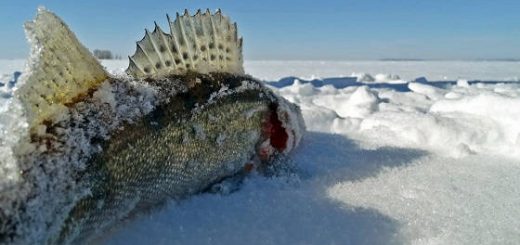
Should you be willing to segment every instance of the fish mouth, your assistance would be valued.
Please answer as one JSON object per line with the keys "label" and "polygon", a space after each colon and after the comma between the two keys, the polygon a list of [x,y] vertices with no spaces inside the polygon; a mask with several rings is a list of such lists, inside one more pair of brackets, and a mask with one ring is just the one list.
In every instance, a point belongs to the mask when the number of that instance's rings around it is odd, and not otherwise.
{"label": "fish mouth", "polygon": [[267,130],[265,130],[268,135],[272,147],[273,147],[280,152],[283,152],[287,147],[288,140],[290,132],[283,126],[278,116],[278,104],[273,103],[270,107],[271,111],[269,118],[265,126]]}
{"label": "fish mouth", "polygon": [[261,161],[269,161],[275,152],[282,153],[287,149],[287,145],[289,137],[289,132],[283,125],[278,115],[278,110],[279,106],[276,102],[269,105],[269,110],[262,124],[261,133],[262,131],[262,138],[264,139],[260,144],[257,150],[257,153]]}
{"label": "fish mouth", "polygon": [[294,118],[300,115],[294,110],[298,110],[298,108],[291,108],[285,100],[281,100],[278,102],[270,103],[268,112],[263,121],[261,130],[263,139],[257,148],[257,154],[262,162],[270,163],[274,156],[281,154],[285,155],[292,151],[300,142],[302,130],[297,127],[302,126],[297,123],[299,118]]}

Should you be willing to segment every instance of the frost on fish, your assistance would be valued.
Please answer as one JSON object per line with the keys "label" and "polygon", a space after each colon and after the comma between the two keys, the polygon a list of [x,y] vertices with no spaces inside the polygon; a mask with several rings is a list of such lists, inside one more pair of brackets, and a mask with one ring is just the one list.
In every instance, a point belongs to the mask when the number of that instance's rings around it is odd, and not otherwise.
{"label": "frost on fish", "polygon": [[[79,42],[65,24],[54,14],[41,7],[35,20],[26,25],[27,36],[33,45],[28,67],[13,100],[26,121],[16,139],[9,144],[12,157],[1,163],[15,178],[8,182],[0,180],[0,243],[29,244],[47,243],[52,244],[85,243],[114,226],[117,222],[142,210],[151,208],[169,199],[177,200],[202,191],[225,178],[245,174],[256,167],[266,166],[279,155],[287,155],[300,141],[304,126],[299,108],[278,96],[250,76],[244,75],[242,65],[241,39],[237,38],[236,26],[219,12],[214,14],[197,12],[195,16],[185,15],[170,23],[171,34],[165,34],[157,27],[153,34],[147,32],[145,38],[141,41],[127,71],[129,76],[111,77]],[[183,67],[174,65],[176,57],[182,59]],[[174,61],[167,70],[167,62],[170,57]],[[149,65],[156,65],[154,69],[144,70]],[[168,44],[168,52],[160,47]]]}
{"label": "frost on fish", "polygon": [[76,37],[58,17],[40,7],[36,19],[25,24],[26,36],[33,46],[31,55],[25,75],[25,83],[16,94],[24,104],[27,114],[27,119],[30,125],[35,125],[44,121],[54,119],[61,114],[67,104],[73,103],[75,99],[86,94],[108,78],[108,74],[84,46],[80,44]]}

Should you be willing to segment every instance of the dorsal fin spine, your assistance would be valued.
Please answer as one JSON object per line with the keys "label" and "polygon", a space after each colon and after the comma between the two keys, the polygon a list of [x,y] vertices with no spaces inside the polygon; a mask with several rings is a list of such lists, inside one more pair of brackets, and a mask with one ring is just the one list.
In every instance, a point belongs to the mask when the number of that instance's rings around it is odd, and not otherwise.
{"label": "dorsal fin spine", "polygon": [[[163,56],[162,52],[160,52],[160,50],[157,43],[156,44],[156,39],[151,37],[150,33],[147,29],[147,36],[149,39],[149,41],[153,48],[154,48],[155,54],[157,54],[158,58],[159,58],[160,64],[162,67],[166,67]],[[157,33],[157,29],[156,27],[152,33],[152,35],[155,35]],[[154,66],[155,68],[155,65]]]}
{"label": "dorsal fin spine", "polygon": [[210,21],[211,27],[212,32],[210,46],[212,42],[213,43],[214,47],[217,47],[217,38],[215,38],[219,35],[218,34],[216,30],[216,27],[213,19],[211,15],[210,17]]}
{"label": "dorsal fin spine", "polygon": [[[181,56],[182,51],[183,52],[181,43],[181,39],[180,41],[179,38],[183,38],[182,35],[182,33],[179,33],[179,35],[174,35],[173,37],[175,44],[176,49],[177,47],[177,56]],[[178,28],[178,24],[174,22],[171,22],[170,18],[169,20],[169,24],[171,32],[171,33],[175,33],[177,28]],[[177,57],[178,61],[179,59],[185,67],[185,63],[184,59],[180,59],[183,57]],[[177,19],[181,18],[180,17],[179,13],[176,13]]]}
{"label": "dorsal fin spine", "polygon": [[[178,37],[176,36],[171,36],[171,37],[173,44],[175,50],[173,50],[172,55],[174,65],[177,67],[180,65],[177,61],[180,60],[174,53],[175,52],[178,56],[180,48],[179,47]],[[170,17],[167,13],[166,15],[170,31],[170,33],[174,33],[174,27]],[[178,17],[178,12],[177,15]]]}
{"label": "dorsal fin spine", "polygon": [[[200,22],[201,33],[202,37],[207,37],[208,35],[207,25],[208,19],[211,17],[206,14],[208,13],[202,13],[200,16]],[[210,54],[209,48],[205,45],[203,46],[205,46],[203,50],[202,47],[199,47],[201,51],[201,59],[204,59],[209,60]]]}
{"label": "dorsal fin spine", "polygon": [[[185,29],[186,29],[186,24],[185,26],[186,21],[186,17],[188,17],[188,13],[186,9],[184,15],[180,18],[176,20],[179,24],[180,32],[182,35],[184,46],[185,51],[188,55],[189,63],[191,65],[193,65],[192,47],[188,44],[190,43],[187,37]],[[185,59],[185,53],[182,53],[183,59]]]}
{"label": "dorsal fin spine", "polygon": [[[151,39],[155,50],[157,51],[157,55],[158,54],[162,65],[165,66],[165,58],[161,49],[160,48],[164,42],[162,35],[160,40],[158,40],[154,38]],[[156,36],[157,35],[161,35],[162,31],[161,31],[159,26],[158,26],[157,22],[154,21],[154,31],[153,29],[152,35]],[[156,43],[156,41],[158,41],[161,43]]]}
{"label": "dorsal fin spine", "polygon": [[175,62],[175,58],[173,53],[172,53],[170,45],[168,45],[169,41],[168,43],[167,37],[160,27],[155,22],[156,28],[156,29],[158,32],[169,57],[170,64],[171,68],[168,69],[174,69],[172,68],[177,67],[177,64]]}
{"label": "dorsal fin spine", "polygon": [[[140,46],[141,50],[145,53],[145,55],[152,65],[151,66],[152,69],[156,71],[158,71],[157,70],[153,64],[153,61],[148,52],[141,44]],[[155,51],[155,48],[151,36],[150,38],[150,33],[148,29],[145,29],[145,36],[144,41],[146,41],[151,44]]]}
{"label": "dorsal fin spine", "polygon": [[[215,26],[215,49],[217,54],[215,58],[215,59],[219,60],[223,60],[224,52],[223,54],[224,50],[222,48],[221,50],[222,44],[219,42],[223,39],[222,38],[221,28],[217,28],[217,26]],[[218,20],[218,27],[221,27],[222,25],[222,16],[219,8],[214,16],[217,16]]]}
{"label": "dorsal fin spine", "polygon": [[136,67],[142,74],[146,74],[145,73],[141,67],[137,64],[131,56],[128,56],[130,64],[131,67],[132,65]]}
{"label": "dorsal fin spine", "polygon": [[[189,18],[188,16],[187,20],[190,24],[191,30],[194,35],[192,35],[194,43],[193,46],[188,45],[192,51],[190,54],[190,55],[192,62],[193,65],[195,65],[195,61],[194,63],[193,61],[195,58],[195,54],[200,50],[199,43],[199,38],[198,38],[196,30],[195,25],[193,18]],[[200,58],[199,56],[198,58]]]}
{"label": "dorsal fin spine", "polygon": [[[153,62],[149,56],[146,50],[145,49],[144,47],[143,49],[142,43],[137,43],[138,48],[143,54],[149,62],[151,64],[153,64]],[[147,69],[151,69],[156,71],[155,66],[151,65],[152,66]],[[146,72],[147,67],[145,67],[142,69]],[[145,38],[144,40],[146,40],[146,35]]]}

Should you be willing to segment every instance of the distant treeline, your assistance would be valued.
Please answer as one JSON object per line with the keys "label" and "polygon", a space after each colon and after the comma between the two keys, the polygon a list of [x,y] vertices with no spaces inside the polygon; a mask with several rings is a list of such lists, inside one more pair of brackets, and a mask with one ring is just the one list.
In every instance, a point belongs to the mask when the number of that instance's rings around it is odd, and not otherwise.
{"label": "distant treeline", "polygon": [[101,59],[121,59],[123,58],[119,55],[113,55],[111,51],[107,50],[103,50],[95,49],[93,52],[93,54],[96,58]]}

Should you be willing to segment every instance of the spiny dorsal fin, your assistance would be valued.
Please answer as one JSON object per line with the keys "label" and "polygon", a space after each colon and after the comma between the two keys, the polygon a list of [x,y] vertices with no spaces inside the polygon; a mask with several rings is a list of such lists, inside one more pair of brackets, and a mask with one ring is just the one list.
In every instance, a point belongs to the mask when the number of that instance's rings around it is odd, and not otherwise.
{"label": "spiny dorsal fin", "polygon": [[136,78],[159,78],[171,75],[180,75],[190,71],[201,73],[220,72],[235,74],[239,75],[244,74],[242,55],[242,38],[238,38],[236,23],[231,23],[228,17],[221,14],[219,9],[214,15],[207,10],[204,14],[199,10],[191,17],[186,9],[183,16],[178,14],[173,22],[167,15],[170,28],[170,34],[163,32],[156,23],[153,33],[146,30],[144,38],[138,42],[135,54],[129,58],[128,74]]}
{"label": "spiny dorsal fin", "polygon": [[31,53],[21,86],[16,93],[24,104],[28,120],[30,128],[46,120],[54,121],[65,107],[64,105],[72,102],[78,97],[87,93],[108,78],[107,73],[93,55],[83,46],[60,18],[40,6],[35,20],[25,24],[26,35],[31,45]]}

